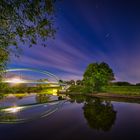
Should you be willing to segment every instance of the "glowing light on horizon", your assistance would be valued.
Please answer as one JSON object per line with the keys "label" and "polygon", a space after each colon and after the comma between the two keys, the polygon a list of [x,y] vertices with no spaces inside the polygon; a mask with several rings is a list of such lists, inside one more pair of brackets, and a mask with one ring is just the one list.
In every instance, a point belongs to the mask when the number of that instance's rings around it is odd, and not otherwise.
{"label": "glowing light on horizon", "polygon": [[58,90],[57,89],[53,89],[53,95],[56,95]]}
{"label": "glowing light on horizon", "polygon": [[18,77],[13,77],[15,78],[5,79],[4,82],[7,83],[11,83],[15,84],[22,83],[26,83],[26,80],[22,79]]}

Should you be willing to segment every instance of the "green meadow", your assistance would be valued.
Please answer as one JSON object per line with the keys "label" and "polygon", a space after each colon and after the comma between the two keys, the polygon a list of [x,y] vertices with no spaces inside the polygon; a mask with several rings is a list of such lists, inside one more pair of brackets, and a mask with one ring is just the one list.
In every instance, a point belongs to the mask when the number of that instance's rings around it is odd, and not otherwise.
{"label": "green meadow", "polygon": [[109,86],[105,87],[104,91],[110,94],[114,94],[125,95],[140,95],[140,86]]}
{"label": "green meadow", "polygon": [[[100,93],[114,94],[117,95],[139,95],[140,97],[140,86],[106,86],[106,88],[105,86],[101,92],[100,90]],[[82,87],[84,86],[79,86],[77,85],[75,86],[71,86],[69,89],[69,93],[74,93],[74,94],[78,93],[83,94],[88,94],[88,92],[86,92],[86,88]],[[94,92],[91,94],[95,94],[99,93],[99,92]]]}

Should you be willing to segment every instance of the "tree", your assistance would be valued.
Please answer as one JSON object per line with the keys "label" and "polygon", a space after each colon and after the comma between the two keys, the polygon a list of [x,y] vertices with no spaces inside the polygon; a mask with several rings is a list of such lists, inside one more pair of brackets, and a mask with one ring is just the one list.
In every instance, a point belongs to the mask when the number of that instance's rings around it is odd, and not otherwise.
{"label": "tree", "polygon": [[42,46],[46,46],[45,42],[48,38],[53,37],[55,33],[55,29],[53,23],[54,23],[54,19],[55,1],[57,0],[0,0],[0,78],[3,73],[3,71],[9,58],[9,54],[12,52],[16,52],[14,53],[16,54],[19,47],[19,43],[22,43],[26,45],[29,44],[30,47],[34,45],[38,42],[42,42]]}
{"label": "tree", "polygon": [[128,82],[123,81],[119,81],[117,82],[113,82],[112,85],[119,86],[131,86],[132,84]]}
{"label": "tree", "polygon": [[76,85],[82,85],[83,83],[83,81],[81,80],[77,80],[76,83]]}
{"label": "tree", "polygon": [[140,83],[136,83],[136,86],[140,86]]}
{"label": "tree", "polygon": [[75,81],[73,80],[69,80],[71,81],[66,81],[67,84],[71,85],[75,85]]}
{"label": "tree", "polygon": [[104,86],[109,84],[110,81],[114,80],[114,74],[112,70],[109,66],[109,65],[103,62],[101,63],[95,63],[89,64],[83,76],[83,81],[86,88],[88,88],[89,92],[97,91],[101,91]]}

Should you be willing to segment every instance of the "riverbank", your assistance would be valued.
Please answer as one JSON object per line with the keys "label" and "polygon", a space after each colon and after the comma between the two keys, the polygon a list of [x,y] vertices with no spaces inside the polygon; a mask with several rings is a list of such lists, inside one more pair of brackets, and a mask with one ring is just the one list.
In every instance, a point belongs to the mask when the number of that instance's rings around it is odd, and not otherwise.
{"label": "riverbank", "polygon": [[93,96],[100,97],[104,97],[119,98],[127,98],[140,99],[140,86],[108,86],[104,88],[102,92],[89,93],[85,92],[83,87],[81,86],[71,86],[69,90],[69,94],[80,94]]}

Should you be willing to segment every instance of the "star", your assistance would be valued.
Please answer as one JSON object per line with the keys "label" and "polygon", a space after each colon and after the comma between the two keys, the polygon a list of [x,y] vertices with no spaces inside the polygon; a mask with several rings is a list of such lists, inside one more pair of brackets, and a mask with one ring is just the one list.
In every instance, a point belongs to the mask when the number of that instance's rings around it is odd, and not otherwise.
{"label": "star", "polygon": [[109,33],[107,33],[105,36],[106,40],[107,39],[112,35]]}

